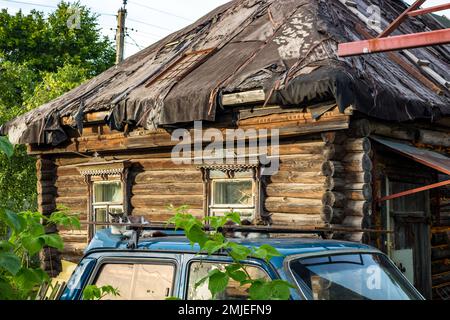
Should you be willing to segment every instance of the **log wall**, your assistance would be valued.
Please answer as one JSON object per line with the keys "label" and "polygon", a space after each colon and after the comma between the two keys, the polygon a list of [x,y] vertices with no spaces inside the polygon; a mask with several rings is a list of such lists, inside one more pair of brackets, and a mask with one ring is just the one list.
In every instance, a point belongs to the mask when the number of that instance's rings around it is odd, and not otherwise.
{"label": "log wall", "polygon": [[[325,157],[323,152],[325,143],[318,134],[305,137],[287,138],[280,141],[280,165],[278,174],[264,178],[264,211],[269,214],[274,225],[323,226],[328,223],[323,218],[324,207],[323,200],[327,184],[333,183],[321,172]],[[166,222],[174,213],[166,207],[171,204],[175,206],[188,205],[192,214],[199,217],[203,216],[203,204],[204,196],[201,172],[195,165],[186,164],[178,165],[173,163],[168,150],[158,149],[160,151],[147,151],[105,154],[106,160],[119,159],[128,159],[132,163],[128,180],[131,186],[131,199],[132,215],[141,215],[154,222]],[[75,213],[79,213],[82,221],[87,221],[88,189],[83,177],[79,173],[77,166],[91,159],[82,156],[66,155],[54,157],[56,182],[50,188],[56,192],[56,205],[65,206]],[[87,227],[83,226],[82,230],[59,230],[66,243],[63,253],[63,259],[76,261],[80,258],[88,240]]]}

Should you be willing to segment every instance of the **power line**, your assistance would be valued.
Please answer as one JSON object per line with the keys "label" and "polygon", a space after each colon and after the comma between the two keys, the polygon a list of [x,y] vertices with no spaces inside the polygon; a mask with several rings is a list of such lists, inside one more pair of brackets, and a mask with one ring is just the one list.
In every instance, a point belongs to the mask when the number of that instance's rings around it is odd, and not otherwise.
{"label": "power line", "polygon": [[157,25],[151,24],[145,22],[130,18],[127,18],[127,20],[131,21],[145,25],[156,28],[167,31],[172,32],[173,30],[163,27]]}
{"label": "power line", "polygon": [[144,49],[130,36],[127,32],[126,36],[131,39],[136,46],[137,47],[141,50]]}
{"label": "power line", "polygon": [[177,18],[182,19],[186,21],[192,22],[192,20],[169,12],[152,7],[139,3],[133,1],[129,1],[129,3],[134,4],[134,5],[149,9],[150,10],[167,15],[172,16]]}
{"label": "power line", "polygon": [[[0,0],[0,1],[9,3],[20,4],[31,6],[48,8],[55,9],[59,8],[57,6],[41,4],[29,2],[12,0]],[[111,16],[115,17],[117,15],[113,14],[100,12],[92,11],[91,12],[101,15],[106,16]]]}

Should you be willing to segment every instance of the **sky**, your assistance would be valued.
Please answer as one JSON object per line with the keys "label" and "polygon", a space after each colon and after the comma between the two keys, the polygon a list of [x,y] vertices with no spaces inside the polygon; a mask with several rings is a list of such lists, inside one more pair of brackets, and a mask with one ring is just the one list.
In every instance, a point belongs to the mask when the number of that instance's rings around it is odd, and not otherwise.
{"label": "sky", "polygon": [[[127,19],[126,24],[129,36],[126,37],[125,52],[125,56],[127,57],[137,52],[171,33],[180,29],[194,22],[201,17],[217,7],[229,1],[227,0],[128,0],[127,9]],[[80,0],[81,4],[92,9],[92,11],[100,14],[98,21],[104,35],[108,36],[112,40],[114,40],[116,24],[116,15],[118,10],[122,5],[123,0]],[[55,10],[57,4],[61,0],[0,0],[0,8],[7,8],[9,13],[15,13],[21,9],[24,13],[28,13],[30,10],[34,9],[48,13]],[[450,2],[443,0],[427,0],[423,8]],[[450,18],[450,10],[438,12]],[[405,0],[411,4],[414,0]]]}

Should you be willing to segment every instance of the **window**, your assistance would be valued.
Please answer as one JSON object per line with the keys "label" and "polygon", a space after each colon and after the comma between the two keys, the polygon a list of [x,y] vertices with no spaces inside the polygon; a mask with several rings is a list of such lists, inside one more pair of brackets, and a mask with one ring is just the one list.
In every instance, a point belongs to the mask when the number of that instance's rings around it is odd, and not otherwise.
{"label": "window", "polygon": [[230,211],[236,211],[240,213],[242,217],[252,221],[255,216],[255,203],[256,185],[251,171],[234,172],[232,176],[221,171],[210,171],[211,187],[211,198],[209,203],[211,215],[220,215]]}
{"label": "window", "polygon": [[350,253],[348,254],[341,254],[302,258],[293,260],[289,263],[289,267],[298,283],[308,298],[316,300],[407,300],[420,298],[409,283],[404,279],[384,255],[373,253]]}
{"label": "window", "polygon": [[[110,222],[111,215],[118,215],[122,216],[124,212],[123,203],[123,191],[122,182],[118,181],[94,181],[93,184],[93,211],[94,215],[93,220],[96,222]],[[100,229],[105,228],[105,226],[96,226],[96,230]]]}
{"label": "window", "polygon": [[[211,270],[216,269],[224,270],[226,264],[206,262],[194,262],[190,265],[189,272],[188,290],[187,299],[190,300],[208,300],[213,298],[208,288],[208,280],[201,285],[195,288],[195,284],[205,277]],[[248,293],[249,285],[240,286],[240,283],[232,279],[230,279],[227,287],[223,293],[217,295],[215,299],[222,300],[243,300],[248,298]],[[254,266],[246,266],[246,269],[252,278],[253,279],[262,279],[270,280],[270,278],[266,272],[258,267]]]}
{"label": "window", "polygon": [[[128,185],[128,176],[131,163],[127,160],[118,160],[97,162],[104,158],[96,157],[91,161],[78,165],[79,173],[83,176],[88,187],[88,216],[90,222],[119,222],[119,218],[129,215],[131,208],[129,203],[130,195],[129,196],[130,189]],[[90,241],[96,231],[107,226],[94,225],[96,226],[89,225],[88,236]]]}
{"label": "window", "polygon": [[99,287],[106,285],[110,285],[119,290],[120,296],[107,295],[102,300],[163,300],[172,295],[175,272],[175,266],[168,264],[134,264],[110,263],[102,266],[94,284]]}

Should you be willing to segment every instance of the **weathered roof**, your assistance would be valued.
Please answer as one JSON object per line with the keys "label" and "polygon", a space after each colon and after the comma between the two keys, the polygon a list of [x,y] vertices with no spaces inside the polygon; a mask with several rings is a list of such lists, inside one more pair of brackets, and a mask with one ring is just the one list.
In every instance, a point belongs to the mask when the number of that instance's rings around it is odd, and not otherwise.
{"label": "weathered roof", "polygon": [[[221,94],[264,88],[269,103],[287,107],[305,105],[335,99],[341,111],[350,106],[366,115],[387,120],[404,121],[418,119],[434,119],[450,114],[450,100],[448,90],[427,75],[428,83],[406,69],[414,69],[420,76],[420,67],[407,59],[405,55],[399,54],[403,67],[387,53],[338,59],[337,44],[364,38],[360,33],[372,32],[345,0],[236,0],[223,5],[191,25],[152,45],[75,89],[3,126],[1,132],[17,143],[40,143],[56,145],[67,139],[60,117],[71,116],[77,120],[78,129],[82,128],[83,114],[94,111],[109,110],[110,114],[106,120],[112,128],[121,130],[126,123],[148,129],[200,120],[214,121],[221,113]],[[429,62],[429,70],[444,78],[449,77],[450,63],[450,46],[409,50],[417,59]],[[442,28],[432,15],[409,19],[397,32],[409,33]],[[382,1],[383,28],[403,11],[406,5],[398,0]],[[170,73],[182,63],[184,55],[192,53],[191,57],[201,59],[199,50],[213,49],[202,62],[178,74],[182,78],[170,77]],[[360,13],[369,16],[367,8],[374,0],[360,0],[355,2]]]}

